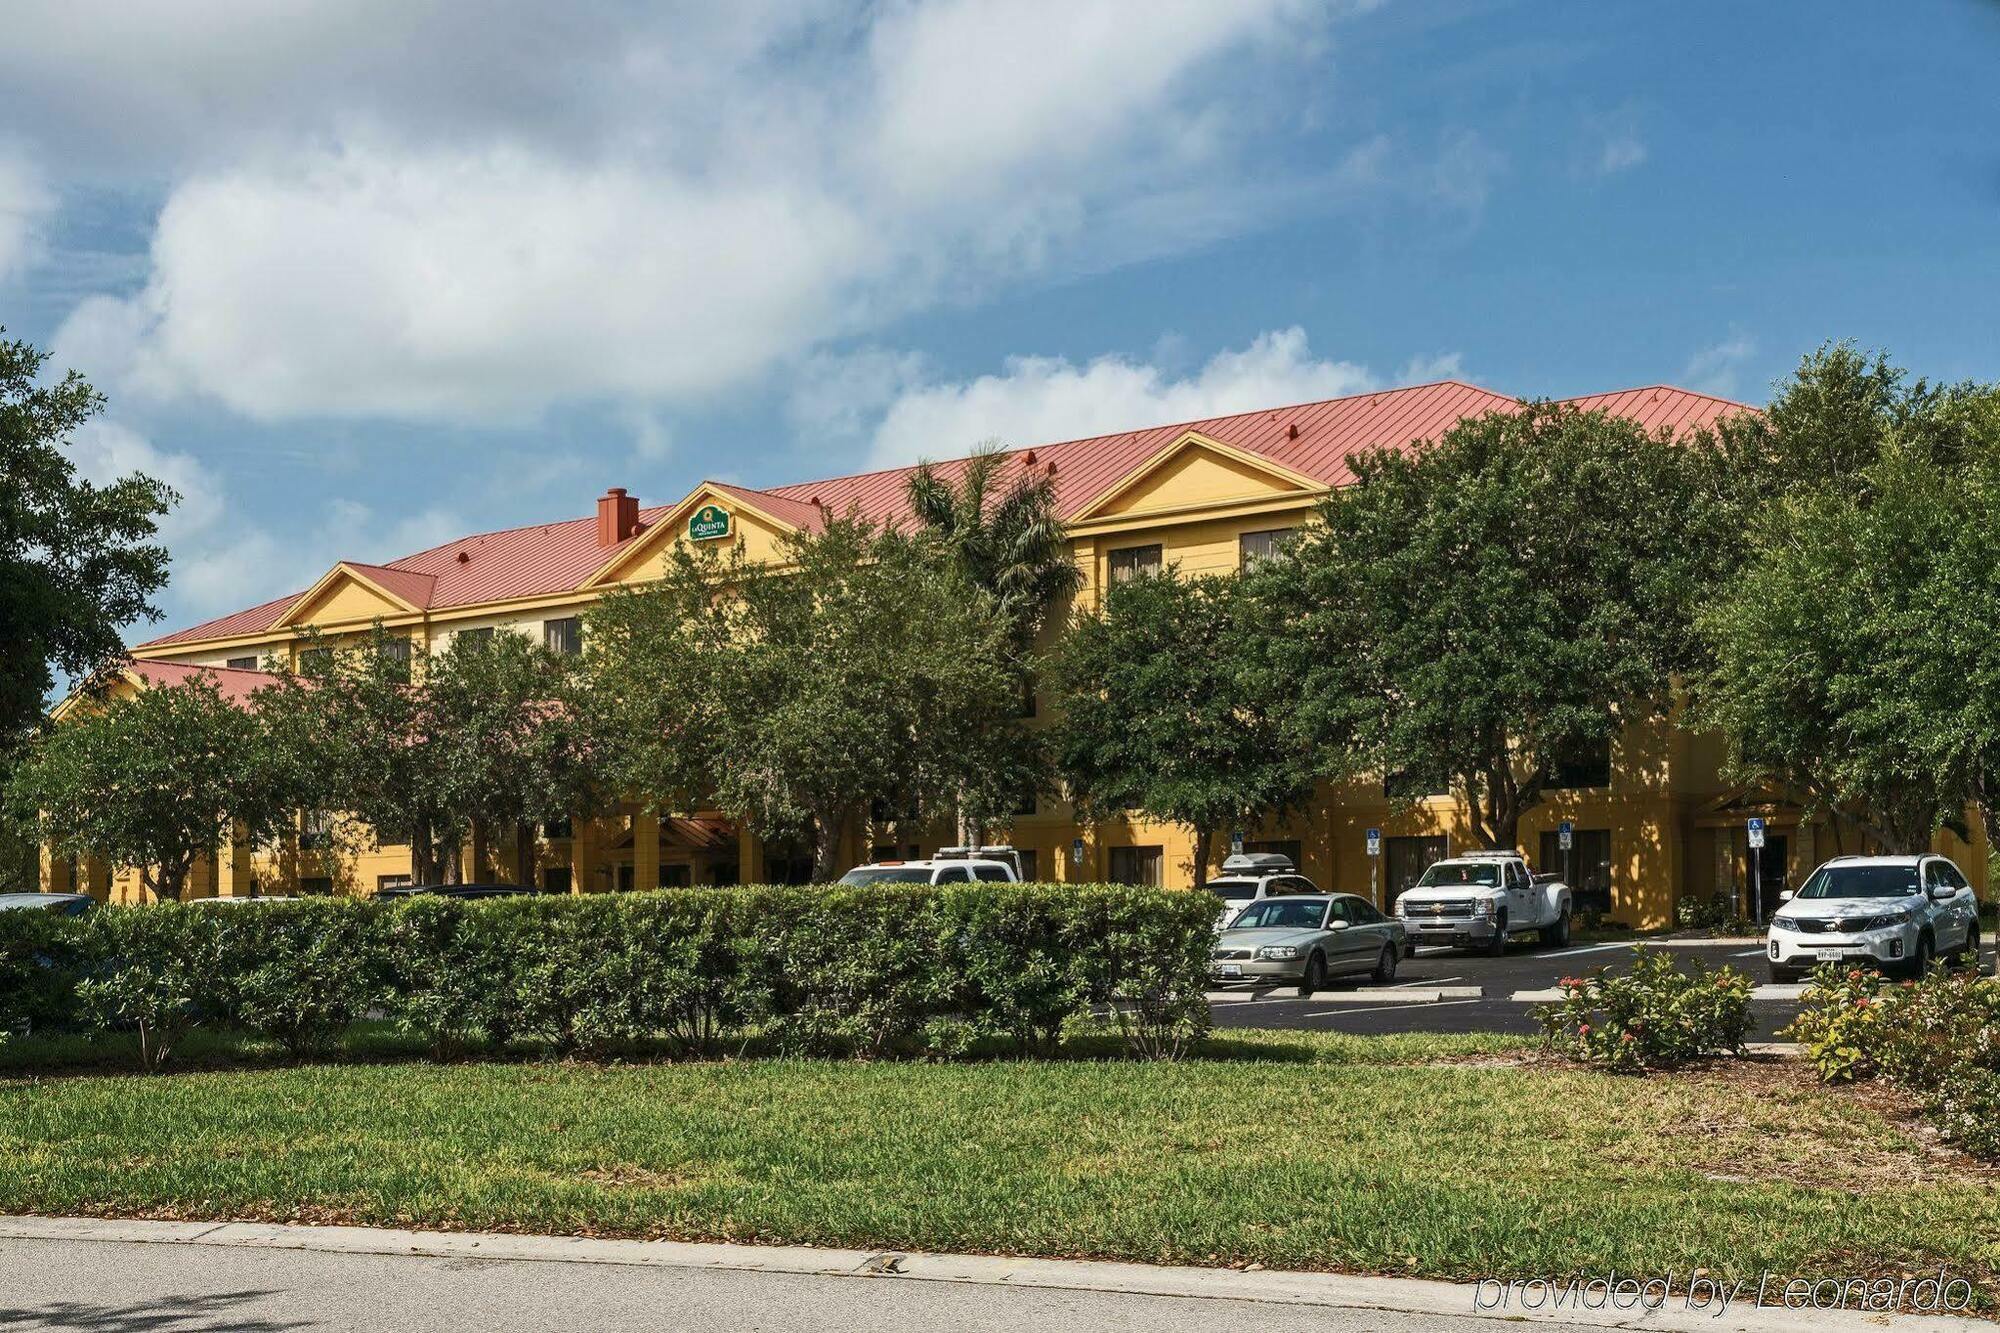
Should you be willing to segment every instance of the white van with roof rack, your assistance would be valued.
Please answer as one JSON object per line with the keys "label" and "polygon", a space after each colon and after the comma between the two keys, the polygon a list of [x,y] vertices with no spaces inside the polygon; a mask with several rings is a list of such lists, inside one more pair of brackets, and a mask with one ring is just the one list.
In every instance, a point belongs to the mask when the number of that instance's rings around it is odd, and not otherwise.
{"label": "white van with roof rack", "polygon": [[1207,881],[1206,889],[1219,900],[1215,930],[1224,931],[1239,913],[1252,902],[1267,897],[1296,894],[1315,894],[1321,892],[1311,880],[1299,873],[1289,857],[1275,853],[1231,854],[1222,864],[1222,874]]}
{"label": "white van with roof rack", "polygon": [[975,882],[1018,883],[1018,875],[1012,866],[1000,860],[978,858],[940,858],[904,860],[886,860],[854,867],[837,881],[842,885],[864,885],[903,884],[932,885]]}

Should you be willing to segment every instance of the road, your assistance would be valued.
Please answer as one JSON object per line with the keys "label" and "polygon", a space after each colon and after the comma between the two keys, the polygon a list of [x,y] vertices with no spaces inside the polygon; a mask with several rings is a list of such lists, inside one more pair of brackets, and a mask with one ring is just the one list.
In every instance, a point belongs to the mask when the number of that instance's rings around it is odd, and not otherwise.
{"label": "road", "polygon": [[[1447,998],[1434,1003],[1368,1002],[1327,998],[1374,985],[1366,980],[1336,979],[1326,995],[1301,1000],[1290,987],[1268,992],[1229,992],[1230,999],[1213,1005],[1217,1026],[1328,1030],[1365,1034],[1474,1030],[1529,1034],[1540,1032],[1532,1015],[1537,1002],[1512,999],[1517,993],[1550,990],[1564,976],[1580,975],[1602,965],[1617,969],[1630,963],[1633,946],[1628,942],[1577,944],[1564,949],[1545,949],[1535,943],[1516,943],[1499,959],[1426,946],[1401,963],[1394,988],[1413,991],[1435,986],[1477,987],[1484,993],[1478,998]],[[1656,944],[1656,951],[1711,967],[1734,966],[1761,983],[1766,977],[1762,949],[1752,942]],[[1769,1040],[1797,1014],[1795,1001],[1756,999],[1751,1010],[1757,1026],[1752,1040]],[[1982,963],[1989,974],[1994,966],[1990,948]]]}
{"label": "road", "polygon": [[1201,1333],[1227,1328],[1364,1333],[1503,1333],[1520,1323],[1487,1318],[1279,1304],[1268,1302],[913,1280],[514,1260],[493,1260],[121,1242],[0,1239],[0,1328],[118,1333],[194,1333],[198,1330],[435,1330],[441,1333],[509,1333],[533,1330],[813,1330],[998,1330],[1064,1328]]}

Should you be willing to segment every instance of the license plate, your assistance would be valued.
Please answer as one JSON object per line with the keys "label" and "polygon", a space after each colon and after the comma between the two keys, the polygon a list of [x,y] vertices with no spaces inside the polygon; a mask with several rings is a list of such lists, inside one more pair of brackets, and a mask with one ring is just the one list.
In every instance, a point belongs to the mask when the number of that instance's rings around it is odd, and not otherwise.
{"label": "license plate", "polygon": [[1847,951],[1840,949],[1820,949],[1815,951],[1815,957],[1820,961],[1827,961],[1838,962],[1848,956]]}
{"label": "license plate", "polygon": [[1232,964],[1226,964],[1221,966],[1219,970],[1221,975],[1225,977],[1242,977],[1242,969],[1240,965]]}

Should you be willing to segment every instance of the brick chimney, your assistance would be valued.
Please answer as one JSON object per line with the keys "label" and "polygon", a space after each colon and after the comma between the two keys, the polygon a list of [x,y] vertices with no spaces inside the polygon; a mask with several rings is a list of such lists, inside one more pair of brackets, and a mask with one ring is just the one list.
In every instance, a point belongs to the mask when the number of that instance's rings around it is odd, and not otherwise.
{"label": "brick chimney", "polygon": [[623,487],[612,487],[597,502],[597,540],[600,547],[606,548],[618,545],[638,531],[639,502],[636,497],[628,496]]}

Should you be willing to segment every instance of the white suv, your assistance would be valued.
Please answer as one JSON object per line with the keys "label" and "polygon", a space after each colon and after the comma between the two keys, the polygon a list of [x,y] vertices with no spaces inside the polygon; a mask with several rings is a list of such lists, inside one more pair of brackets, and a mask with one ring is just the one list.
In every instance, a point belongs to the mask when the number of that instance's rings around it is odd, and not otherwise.
{"label": "white suv", "polygon": [[997,860],[940,858],[925,860],[884,861],[855,867],[841,877],[838,883],[846,885],[912,884],[942,884],[976,882],[1015,883],[1018,877],[1011,865]]}
{"label": "white suv", "polygon": [[1207,881],[1207,890],[1219,900],[1215,929],[1222,932],[1246,906],[1259,899],[1279,895],[1316,894],[1321,891],[1306,877],[1298,873],[1289,857],[1274,853],[1233,854],[1225,859],[1221,875]]}
{"label": "white suv", "polygon": [[1781,893],[1782,905],[1771,919],[1767,952],[1773,982],[1795,981],[1821,961],[1866,962],[1921,976],[1935,957],[1969,958],[1977,967],[1980,943],[1978,905],[1968,881],[1948,858],[1926,855],[1840,856],[1821,865],[1798,891]]}

